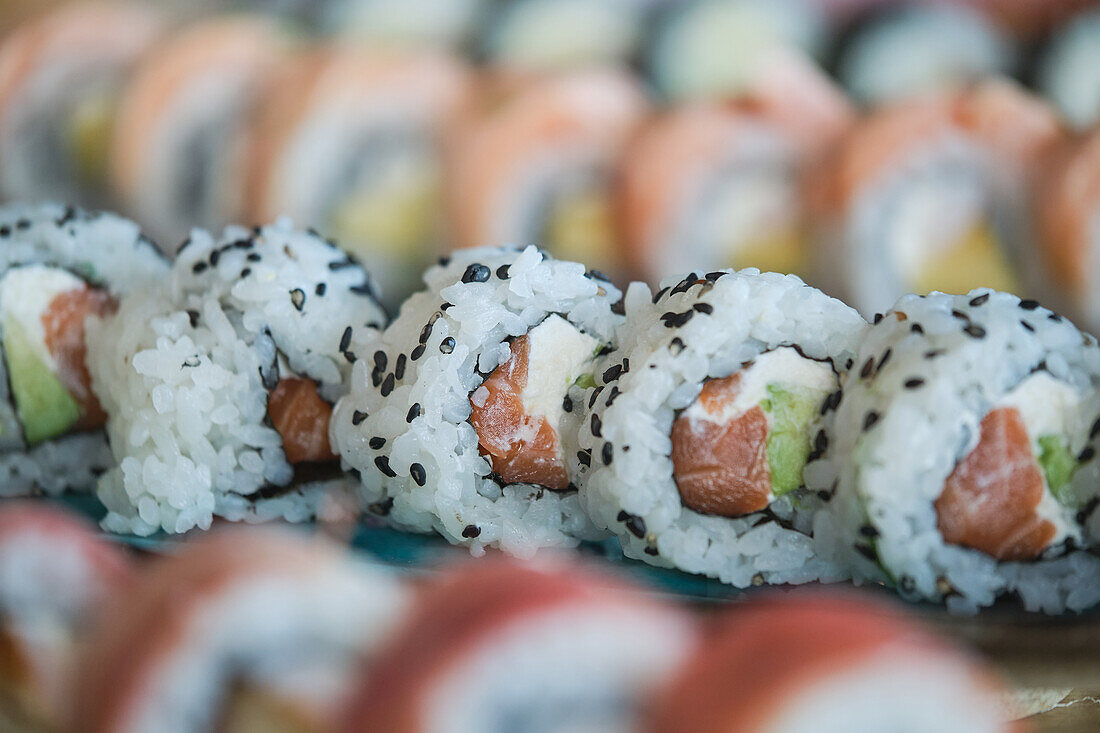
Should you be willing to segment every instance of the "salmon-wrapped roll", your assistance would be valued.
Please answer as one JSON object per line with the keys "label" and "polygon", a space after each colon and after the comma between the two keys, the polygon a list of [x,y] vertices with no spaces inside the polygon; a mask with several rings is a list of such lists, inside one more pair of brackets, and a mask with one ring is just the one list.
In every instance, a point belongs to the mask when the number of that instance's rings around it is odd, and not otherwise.
{"label": "salmon-wrapped roll", "polygon": [[388,305],[395,307],[417,287],[419,275],[443,250],[442,189],[444,136],[470,100],[472,77],[464,63],[447,55],[334,47],[321,49],[296,61],[289,72],[277,79],[261,102],[250,136],[251,143],[245,214],[255,221],[271,221],[282,215],[332,236],[376,273]]}
{"label": "salmon-wrapped roll", "polygon": [[1100,65],[1095,61],[1100,55],[1100,9],[1083,12],[1058,33],[1044,53],[1040,63],[1038,83],[1039,87],[1074,128],[1085,129],[1100,122]]}
{"label": "salmon-wrapped roll", "polygon": [[342,731],[436,732],[541,730],[638,731],[643,723],[644,704],[662,682],[668,678],[697,643],[697,631],[688,615],[650,599],[638,591],[581,568],[551,564],[527,566],[496,560],[485,560],[459,567],[425,590],[415,601],[403,626],[367,669],[343,719]]}
{"label": "salmon-wrapped roll", "polygon": [[572,259],[615,275],[618,268],[617,247],[619,232],[613,205],[613,181],[624,146],[647,112],[647,103],[641,88],[633,78],[618,69],[578,72],[530,83],[465,124],[454,154],[449,183],[454,243],[460,247],[540,245],[558,257]]}
{"label": "salmon-wrapped roll", "polygon": [[892,606],[835,595],[797,593],[754,601],[733,610],[655,699],[647,731],[659,733],[688,730],[704,733],[735,731],[742,733],[797,733],[807,731],[924,731],[993,732],[1015,730],[1005,719],[1012,715],[1003,708],[999,681],[977,661],[925,631]]}
{"label": "salmon-wrapped roll", "polygon": [[857,100],[870,105],[895,101],[917,94],[928,93],[960,86],[990,76],[1014,71],[1019,53],[1009,36],[982,13],[963,4],[938,3],[899,5],[872,16],[869,22],[854,33],[841,55],[838,73],[843,84]]}
{"label": "salmon-wrapped roll", "polygon": [[221,227],[240,218],[244,183],[244,132],[255,101],[280,67],[289,43],[275,22],[264,18],[236,16],[211,20],[188,28],[152,52],[122,92],[115,121],[110,169],[112,182],[121,202],[172,253],[193,227]]}
{"label": "salmon-wrapped roll", "polygon": [[981,288],[966,295],[905,296],[872,327],[847,378],[826,438],[824,459],[807,468],[807,483],[831,497],[815,519],[815,536],[824,555],[852,567],[858,579],[891,582],[904,597],[946,602],[949,609],[966,611],[991,604],[1000,594],[1015,593],[1027,609],[1055,613],[1068,609],[1078,611],[1100,603],[1100,558],[1090,551],[1100,539],[1100,464],[1095,460],[1100,429],[1100,351],[1094,339],[1034,301]]}
{"label": "salmon-wrapped roll", "polygon": [[99,480],[98,495],[109,511],[104,523],[108,530],[146,535],[156,531],[183,532],[194,527],[209,528],[214,515],[233,520],[257,521],[277,517],[298,521],[311,517],[326,494],[346,486],[327,436],[333,404],[344,392],[356,355],[348,348],[354,332],[361,344],[373,339],[386,320],[366,271],[331,242],[295,229],[286,220],[251,230],[229,226],[219,240],[198,229],[183,247],[162,287],[125,297],[116,314],[90,324],[88,363],[96,392],[108,416],[107,429],[117,464]]}
{"label": "salmon-wrapped roll", "polygon": [[904,293],[963,292],[982,286],[1027,294],[1041,289],[1037,235],[1028,204],[1038,165],[1052,146],[1063,140],[1064,133],[1053,111],[1010,81],[992,80],[964,90],[939,93],[886,106],[853,127],[836,152],[836,159],[823,170],[818,227],[826,240],[816,251],[820,258],[818,278],[866,315],[886,309]]}
{"label": "salmon-wrapped roll", "polygon": [[349,558],[341,547],[296,536],[255,530],[222,532],[187,543],[177,553],[150,562],[136,580],[132,592],[108,606],[78,663],[72,699],[72,729],[105,733],[115,731],[330,731],[359,664],[369,657],[396,624],[407,602],[406,590],[386,570]]}
{"label": "salmon-wrapped roll", "polygon": [[50,204],[37,206],[11,205],[0,209],[0,496],[90,490],[98,476],[113,463],[102,429],[106,416],[92,389],[86,361],[85,317],[112,312],[123,294],[157,283],[168,271],[168,263],[134,223],[113,215]]}
{"label": "salmon-wrapped roll", "polygon": [[160,14],[146,2],[73,2],[29,21],[4,38],[0,48],[0,191],[6,199],[57,199],[103,204],[112,115],[123,83],[137,62],[161,36],[166,26]]}
{"label": "salmon-wrapped roll", "polygon": [[523,557],[542,547],[572,545],[592,531],[579,505],[566,458],[574,449],[575,413],[565,394],[572,383],[592,379],[594,357],[613,337],[621,318],[612,311],[620,293],[609,283],[577,263],[556,260],[533,247],[522,250],[483,248],[456,251],[451,259],[425,273],[426,289],[409,298],[379,344],[350,342],[358,358],[351,375],[351,393],[338,404],[332,420],[332,441],[345,463],[362,474],[361,494],[373,513],[388,515],[396,525],[420,531],[436,530],[451,542],[469,545],[476,554],[489,545]]}
{"label": "salmon-wrapped roll", "polygon": [[836,397],[840,378],[851,365],[867,323],[854,310],[789,276],[748,270],[737,272],[721,270],[668,282],[651,300],[645,286],[633,285],[626,298],[627,319],[620,345],[598,364],[593,387],[571,392],[573,408],[583,411],[578,452],[570,456],[583,503],[595,525],[616,532],[626,554],[653,564],[711,576],[741,588],[754,582],[789,583],[842,577],[844,568],[823,563],[816,555],[808,530],[818,498],[804,489],[803,466],[823,448],[820,417]]}
{"label": "salmon-wrapped roll", "polygon": [[130,559],[122,548],[98,537],[93,526],[61,510],[41,504],[10,502],[0,507],[0,646],[3,662],[0,666],[0,727],[6,730],[52,730],[60,727],[68,705],[73,662],[104,604],[127,587],[131,574]]}
{"label": "salmon-wrapped roll", "polygon": [[810,262],[806,182],[823,155],[854,119],[853,110],[833,84],[808,61],[791,53],[766,68],[734,103],[698,103],[675,108],[653,121],[632,143],[624,157],[619,194],[624,231],[624,256],[633,274],[654,284],[670,272],[754,266],[764,270],[808,275]]}

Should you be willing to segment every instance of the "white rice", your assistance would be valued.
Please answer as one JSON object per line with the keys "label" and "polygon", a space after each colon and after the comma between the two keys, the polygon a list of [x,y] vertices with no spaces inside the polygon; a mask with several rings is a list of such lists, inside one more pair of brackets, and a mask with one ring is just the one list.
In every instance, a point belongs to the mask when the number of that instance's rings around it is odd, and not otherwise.
{"label": "white rice", "polygon": [[[474,554],[491,545],[518,556],[529,556],[541,547],[574,545],[592,532],[574,492],[554,492],[532,484],[500,484],[491,476],[491,463],[479,453],[477,436],[470,422],[470,395],[510,353],[508,339],[524,334],[550,314],[557,313],[600,341],[609,343],[620,320],[610,309],[620,295],[611,284],[587,273],[579,263],[554,260],[533,246],[522,250],[490,248],[458,250],[447,264],[429,269],[425,275],[427,289],[410,297],[378,346],[353,344],[359,358],[353,369],[350,394],[339,402],[333,416],[331,438],[346,466],[361,472],[363,502],[399,526],[421,532],[435,530],[452,542],[469,545]],[[485,282],[462,282],[465,271],[477,263],[488,268],[489,276]],[[559,433],[568,456],[571,434],[567,426]],[[423,473],[423,486],[413,478],[414,467]]]}
{"label": "white rice", "polygon": [[[1059,546],[1030,562],[1000,562],[982,552],[946,543],[938,530],[934,505],[955,465],[968,453],[983,417],[1005,395],[1036,370],[1045,369],[1052,376],[1083,391],[1086,408],[1100,415],[1100,351],[1094,338],[1078,331],[1072,324],[1031,301],[1021,301],[1015,296],[982,289],[966,295],[905,296],[871,330],[843,387],[844,392],[831,427],[826,457],[806,468],[808,486],[836,494],[815,519],[814,530],[821,552],[833,561],[851,567],[857,581],[896,582],[905,598],[945,601],[949,610],[964,612],[992,604],[1003,593],[1016,592],[1027,609],[1052,613],[1083,609],[1100,602],[1100,558],[1087,552]],[[1082,510],[1075,521],[1083,525],[1083,545],[1094,545],[1100,537],[1100,512],[1094,511],[1100,491],[1100,466],[1092,459],[1080,465],[1071,485]],[[1075,452],[1096,441],[1084,434],[1070,437]],[[915,387],[904,387],[915,379],[924,380]]]}
{"label": "white rice", "polygon": [[319,498],[345,484],[342,478],[294,487],[301,491],[280,492],[272,487],[291,487],[295,470],[286,460],[281,437],[267,419],[268,390],[278,381],[280,357],[294,374],[314,380],[322,398],[333,403],[342,393],[352,365],[340,349],[345,329],[351,328],[362,342],[369,342],[385,320],[364,270],[329,243],[312,234],[295,231],[286,219],[254,232],[230,226],[219,241],[196,229],[161,287],[124,298],[116,316],[89,325],[89,365],[95,390],[108,414],[108,433],[117,464],[99,481],[98,494],[110,512],[103,523],[109,530],[146,535],[156,531],[182,532],[194,527],[208,528],[215,514],[232,520],[261,521],[278,516],[297,522],[312,516]]}
{"label": "white rice", "polygon": [[[608,354],[598,369],[597,385],[573,400],[587,409],[578,440],[584,454],[573,457],[576,472],[591,466],[580,482],[582,502],[597,526],[616,532],[626,555],[654,564],[711,576],[743,588],[757,577],[770,584],[840,579],[844,569],[819,560],[809,536],[811,512],[816,505],[815,497],[799,490],[774,501],[767,511],[734,518],[699,513],[684,506],[673,475],[670,433],[677,412],[694,402],[707,378],[728,376],[765,351],[794,344],[809,358],[831,361],[835,370],[843,371],[855,353],[866,324],[854,310],[808,286],[796,277],[750,270],[712,272],[704,279],[693,273],[653,298],[643,284],[632,285],[626,297],[627,322],[618,351]],[[623,367],[608,380],[607,368]],[[675,316],[689,313],[678,326]]]}

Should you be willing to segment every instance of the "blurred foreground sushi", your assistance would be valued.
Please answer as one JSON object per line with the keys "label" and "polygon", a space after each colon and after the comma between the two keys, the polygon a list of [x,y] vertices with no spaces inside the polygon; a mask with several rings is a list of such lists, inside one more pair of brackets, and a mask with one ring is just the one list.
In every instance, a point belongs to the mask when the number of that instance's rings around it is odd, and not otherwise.
{"label": "blurred foreground sushi", "polygon": [[837,595],[794,593],[787,597],[775,595],[730,611],[706,642],[656,698],[650,723],[645,729],[657,733],[689,730],[704,733],[725,731],[785,733],[847,731],[893,731],[901,733],[932,731],[986,732],[1016,730],[1006,722],[998,682],[979,663],[924,631],[891,606]]}
{"label": "blurred foreground sushi", "polygon": [[822,415],[838,394],[839,381],[851,364],[867,324],[853,309],[803,284],[797,277],[747,270],[691,273],[678,282],[669,279],[651,300],[648,289],[635,283],[628,292],[622,342],[598,363],[594,383],[571,390],[572,403],[582,414],[577,453],[569,456],[585,508],[596,525],[616,533],[626,555],[653,564],[711,576],[740,588],[755,583],[794,583],[842,578],[845,566],[821,561],[808,534],[820,498],[804,489],[803,466],[823,449]]}
{"label": "blurred foreground sushi", "polygon": [[0,728],[13,731],[60,730],[70,699],[73,668],[79,651],[106,604],[129,588],[132,572],[126,551],[97,535],[95,527],[59,509],[41,504],[10,502],[0,505],[0,646],[3,650],[3,662],[0,666]]}
{"label": "blurred foreground sushi", "polygon": [[102,429],[107,416],[92,389],[86,359],[85,318],[90,315],[103,315],[113,312],[121,295],[157,283],[167,272],[169,263],[133,223],[112,215],[49,204],[37,206],[11,205],[0,209],[0,329],[3,359],[0,363],[0,496],[89,489],[112,462]]}
{"label": "blurred foreground sushi", "polygon": [[122,206],[143,223],[171,253],[194,227],[219,228],[242,216],[245,169],[243,136],[256,100],[284,63],[289,41],[272,21],[260,17],[229,16],[200,23],[171,38],[148,56],[121,95],[114,128],[110,176]]}
{"label": "blurred foreground sushi", "polygon": [[327,0],[321,5],[320,20],[322,30],[337,37],[343,42],[375,48],[429,48],[459,51],[470,45],[480,23],[491,6],[492,0]]}
{"label": "blurred foreground sushi", "polygon": [[1030,197],[1042,157],[1063,139],[1064,133],[1051,109],[1009,81],[992,80],[967,89],[919,97],[883,107],[854,126],[834,154],[836,159],[823,169],[818,227],[826,241],[815,250],[819,260],[816,277],[866,315],[886,309],[905,292],[966,292],[979,285],[1026,294],[1038,292],[1043,286],[1035,222],[1030,215]]}
{"label": "blurred foreground sushi", "polygon": [[306,731],[331,730],[356,669],[386,637],[406,605],[406,590],[387,572],[348,557],[342,547],[285,534],[256,530],[247,533],[228,531],[197,539],[170,556],[150,561],[129,592],[108,605],[80,660],[71,699],[72,729],[105,733],[112,731]]}
{"label": "blurred foreground sushi", "polygon": [[1038,84],[1040,89],[1054,104],[1073,127],[1083,129],[1100,122],[1100,32],[1100,9],[1078,15],[1056,35],[1046,50],[1040,63]]}
{"label": "blurred foreground sushi", "polygon": [[644,704],[695,645],[697,632],[689,617],[615,581],[573,566],[524,566],[498,560],[486,560],[454,570],[421,593],[397,634],[382,650],[353,695],[341,729],[345,731],[391,731],[395,733],[540,730],[611,731],[638,730],[643,723]]}
{"label": "blurred foreground sushi", "polygon": [[106,164],[112,118],[121,87],[136,62],[150,49],[164,31],[164,20],[150,4],[133,2],[75,2],[62,6],[20,26],[0,42],[0,192],[5,198],[26,200],[55,199],[103,204],[106,198]]}
{"label": "blurred foreground sushi", "polygon": [[219,240],[198,229],[180,251],[169,275],[159,288],[134,293],[122,301],[117,313],[91,324],[88,362],[97,395],[104,406],[115,463],[99,481],[98,496],[109,511],[103,525],[111,530],[144,535],[210,527],[215,515],[233,520],[259,521],[279,517],[299,522],[312,516],[329,493],[339,493],[347,484],[328,442],[332,404],[345,392],[355,355],[348,348],[353,333],[367,343],[385,323],[385,315],[374,297],[370,278],[357,262],[315,234],[294,230],[285,219],[254,231],[229,226]]}
{"label": "blurred foreground sushi", "polygon": [[1028,610],[1052,613],[1083,610],[1100,603],[1100,559],[1092,552],[1100,538],[1100,466],[1095,458],[1100,429],[1100,351],[1095,340],[1035,301],[983,289],[964,295],[905,296],[870,329],[844,385],[830,429],[823,460],[807,467],[807,484],[829,496],[824,508],[815,516],[814,536],[825,555],[852,568],[857,579],[890,583],[906,598],[945,602],[950,610],[972,611],[1012,592]]}

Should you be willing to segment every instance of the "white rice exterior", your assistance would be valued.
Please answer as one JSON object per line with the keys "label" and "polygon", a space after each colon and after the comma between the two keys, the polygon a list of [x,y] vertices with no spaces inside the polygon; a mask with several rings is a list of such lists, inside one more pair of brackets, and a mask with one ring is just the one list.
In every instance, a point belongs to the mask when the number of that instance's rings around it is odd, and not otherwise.
{"label": "white rice exterior", "polygon": [[[611,309],[620,292],[577,263],[555,260],[533,246],[522,250],[487,248],[457,250],[447,264],[430,268],[425,275],[426,289],[410,297],[378,346],[353,344],[358,357],[352,374],[350,394],[339,402],[332,418],[331,439],[347,467],[361,472],[361,496],[368,507],[385,514],[398,526],[422,532],[436,530],[451,542],[469,545],[476,555],[489,545],[524,558],[544,546],[570,546],[593,533],[574,492],[554,492],[532,484],[499,485],[491,476],[491,463],[479,453],[477,436],[469,421],[472,411],[469,395],[511,354],[508,339],[525,334],[549,315],[557,313],[600,342],[610,342],[621,319]],[[491,272],[486,282],[462,282],[465,271],[474,264],[484,265]],[[559,432],[567,457],[571,451],[572,430],[565,424]],[[413,464],[422,466],[426,479],[420,487],[410,474]],[[406,421],[415,404],[420,405],[419,416]],[[506,280],[498,274],[503,265],[508,267]],[[398,362],[404,365],[402,378],[397,378]]]}
{"label": "white rice exterior", "polygon": [[[597,386],[579,395],[573,402],[586,411],[577,441],[585,456],[573,456],[575,473],[589,468],[580,478],[582,503],[597,526],[617,533],[626,555],[658,565],[711,576],[741,588],[756,582],[787,583],[841,579],[845,571],[816,557],[809,531],[816,498],[800,490],[775,500],[768,510],[737,518],[703,514],[685,507],[673,476],[670,432],[677,412],[694,402],[708,377],[726,377],[765,351],[786,345],[796,345],[809,358],[831,360],[835,370],[843,371],[855,354],[867,323],[853,309],[805,284],[795,276],[747,270],[719,270],[700,279],[694,272],[679,282],[668,280],[656,299],[640,284],[631,287],[626,298],[627,323],[618,350],[607,355],[597,370]],[[692,314],[682,326],[666,325],[665,314]],[[610,382],[606,370],[619,364],[623,371]],[[704,303],[713,309],[708,315],[694,307]]]}
{"label": "white rice exterior", "polygon": [[[1100,353],[1095,339],[1046,309],[1008,294],[980,289],[965,295],[904,296],[870,331],[845,382],[824,458],[806,468],[809,487],[836,493],[814,520],[814,533],[823,556],[850,567],[857,581],[897,582],[900,593],[910,599],[945,600],[949,611],[970,612],[993,603],[1001,593],[1016,592],[1026,609],[1051,613],[1088,608],[1100,602],[1100,559],[1086,551],[1067,551],[1030,562],[1000,562],[979,551],[947,544],[939,533],[933,504],[958,461],[964,458],[986,412],[1043,363],[1050,375],[1085,392],[1087,406],[1100,413]],[[1100,484],[1100,468],[1094,459],[1079,467],[1071,484],[1084,510],[1076,518],[1084,527],[1084,544],[1095,545],[1100,537],[1100,512],[1095,511]],[[907,390],[904,383],[917,377],[925,382]],[[879,417],[868,430],[864,428],[872,411]]]}
{"label": "white rice exterior", "polygon": [[[0,207],[0,275],[17,266],[35,264],[54,266],[67,270],[116,297],[162,280],[170,265],[134,223],[112,214],[93,212],[51,203],[31,205],[17,204]],[[97,477],[113,463],[102,431],[65,435],[29,448],[25,445],[10,391],[5,358],[0,359],[0,496],[7,497],[38,493],[57,494],[66,490],[87,491],[94,487]]]}
{"label": "white rice exterior", "polygon": [[351,328],[361,340],[370,341],[386,321],[364,270],[331,244],[312,234],[295,231],[287,220],[259,230],[228,227],[219,241],[198,229],[180,254],[167,280],[160,287],[124,298],[116,316],[89,325],[89,362],[94,388],[107,413],[111,448],[118,462],[99,482],[97,493],[110,512],[103,523],[109,530],[146,535],[156,531],[182,532],[194,527],[209,528],[214,514],[231,520],[262,521],[277,517],[299,522],[315,514],[318,500],[345,486],[344,478],[300,486],[275,498],[247,499],[251,493],[292,484],[294,470],[285,457],[281,437],[267,420],[268,389],[278,380],[277,351],[295,374],[315,381],[321,398],[334,403],[342,393],[352,365],[339,349],[345,328]]}

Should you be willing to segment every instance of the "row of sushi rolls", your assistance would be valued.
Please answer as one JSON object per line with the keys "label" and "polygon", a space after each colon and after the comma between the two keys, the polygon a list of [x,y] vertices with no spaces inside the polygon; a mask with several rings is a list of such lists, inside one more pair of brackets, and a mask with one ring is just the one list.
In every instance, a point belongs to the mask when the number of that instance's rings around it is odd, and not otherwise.
{"label": "row of sushi rolls", "polygon": [[[1066,690],[1012,696],[983,664],[922,628],[889,596],[817,587],[831,583],[881,586],[925,607],[969,615],[996,603],[1038,614],[1096,613],[1100,592],[1100,349],[1090,330],[1100,328],[1100,12],[1081,2],[932,4],[738,0],[334,0],[195,16],[200,3],[76,2],[31,14],[0,38],[0,373],[0,727],[83,730],[542,730],[996,730],[1065,696]],[[815,585],[795,591],[763,588],[705,615],[615,577],[617,567],[568,550],[614,546],[629,560],[707,577],[732,587]],[[475,556],[412,578],[337,542],[364,526],[439,536]],[[63,495],[102,504],[99,527],[61,506]],[[174,549],[143,554],[110,537],[157,537]]]}

